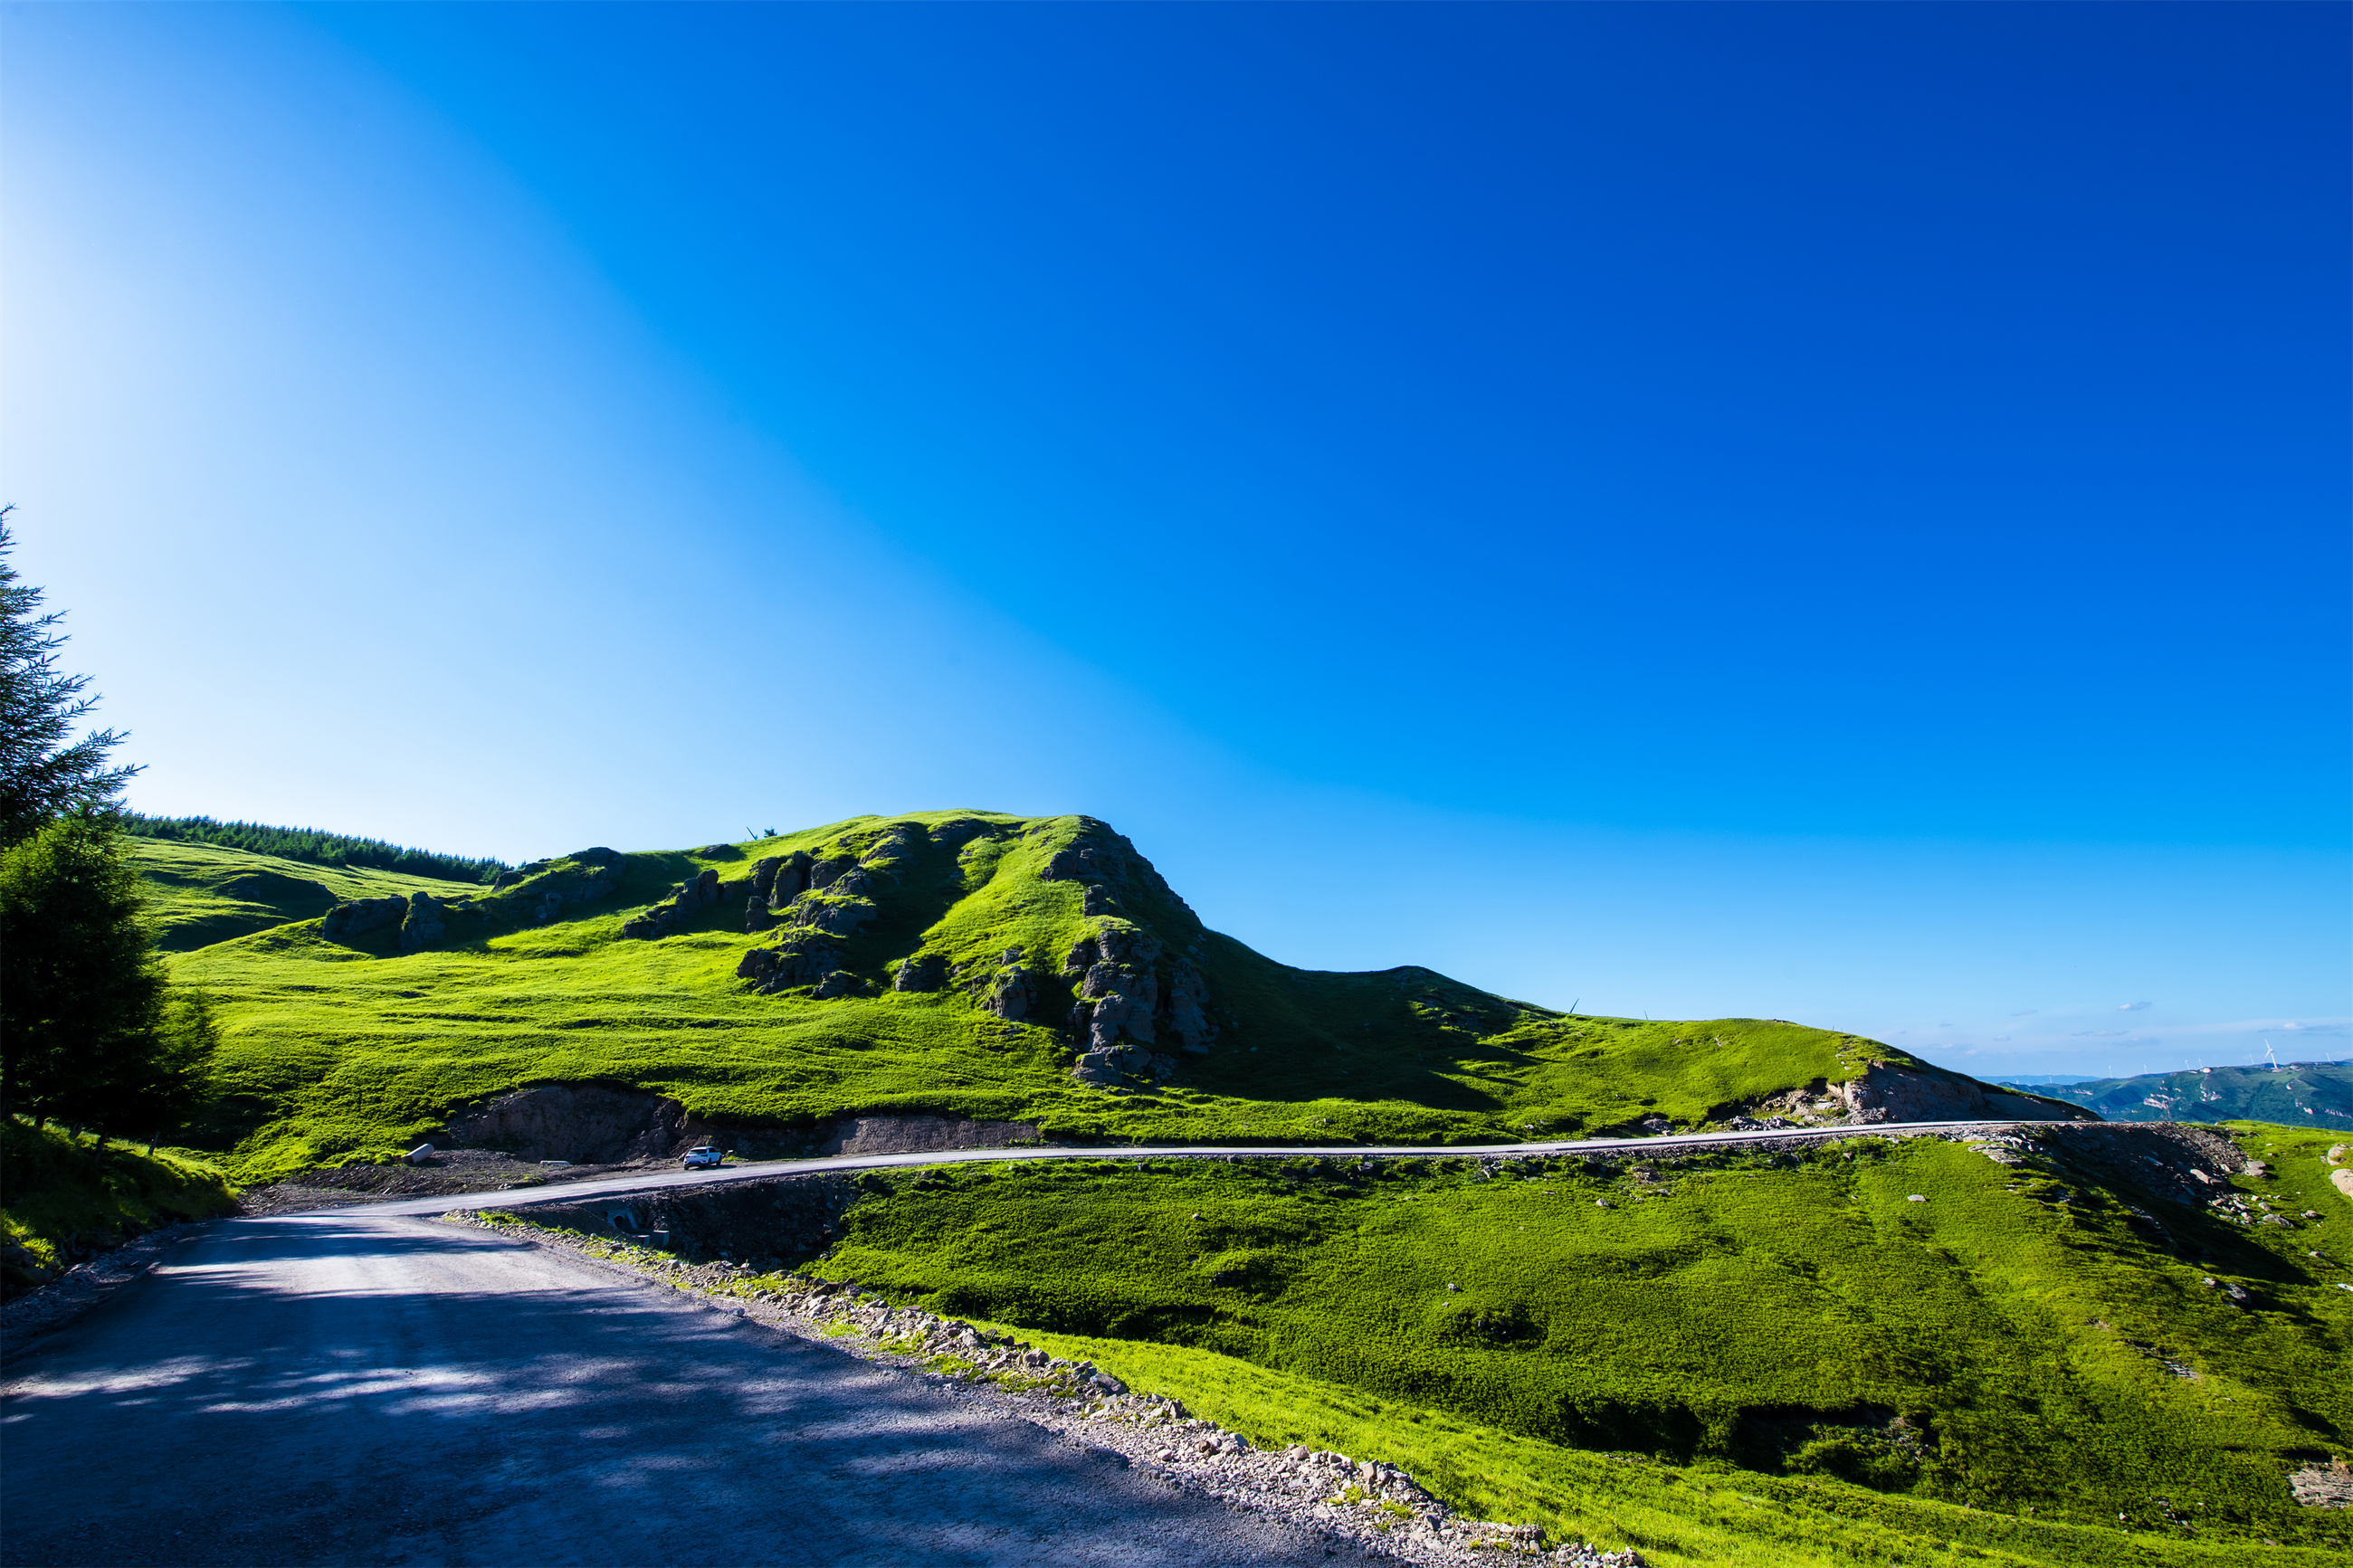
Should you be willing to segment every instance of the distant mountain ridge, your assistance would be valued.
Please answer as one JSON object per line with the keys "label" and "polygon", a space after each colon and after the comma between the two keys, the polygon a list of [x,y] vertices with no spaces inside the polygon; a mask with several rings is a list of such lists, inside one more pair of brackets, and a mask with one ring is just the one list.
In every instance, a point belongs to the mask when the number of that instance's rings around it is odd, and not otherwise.
{"label": "distant mountain ridge", "polygon": [[2299,1126],[2353,1131],[2353,1059],[2213,1068],[2105,1079],[2008,1079],[1998,1081],[2092,1110],[2106,1120],[2130,1121],[2260,1121]]}

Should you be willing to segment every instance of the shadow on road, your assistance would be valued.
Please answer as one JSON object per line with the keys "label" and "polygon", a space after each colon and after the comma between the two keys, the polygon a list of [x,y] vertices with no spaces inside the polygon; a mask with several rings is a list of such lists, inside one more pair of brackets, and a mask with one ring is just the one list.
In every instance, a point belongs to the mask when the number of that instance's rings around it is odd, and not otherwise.
{"label": "shadow on road", "polygon": [[224,1225],[178,1248],[161,1271],[17,1364],[0,1426],[9,1454],[1,1560],[10,1563],[641,1563],[712,1560],[771,1563],[1324,1563],[1322,1540],[1167,1492],[1157,1482],[881,1369],[515,1242],[428,1222],[370,1221],[344,1213]]}

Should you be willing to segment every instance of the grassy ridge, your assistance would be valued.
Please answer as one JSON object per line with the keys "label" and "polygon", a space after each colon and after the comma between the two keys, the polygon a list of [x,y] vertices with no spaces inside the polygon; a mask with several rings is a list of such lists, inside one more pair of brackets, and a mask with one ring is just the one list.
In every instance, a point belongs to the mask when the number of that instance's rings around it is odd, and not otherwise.
{"label": "grassy ridge", "polygon": [[387,871],[320,865],[217,846],[134,837],[128,840],[132,862],[151,890],[149,911],[157,927],[157,945],[165,952],[184,952],[295,921],[314,921],[341,900],[427,893],[442,897],[453,890],[449,882]]}
{"label": "grassy ridge", "polygon": [[[311,921],[280,926],[178,955],[174,976],[205,986],[221,1004],[225,1100],[206,1142],[235,1148],[239,1175],[259,1180],[338,1159],[381,1158],[429,1134],[451,1106],[533,1081],[608,1080],[670,1095],[708,1119],[795,1127],[852,1112],[910,1110],[1039,1121],[1051,1136],[1114,1140],[1495,1142],[1617,1126],[1653,1113],[1694,1125],[1718,1108],[1818,1079],[1842,1082],[1870,1059],[1909,1059],[1852,1037],[1762,1019],[1687,1024],[1564,1016],[1489,995],[1419,968],[1356,974],[1296,971],[1201,927],[1181,903],[1147,887],[1130,890],[1126,906],[1205,975],[1220,1038],[1155,1087],[1111,1092],[1072,1081],[1062,955],[1103,921],[1085,915],[1081,885],[1041,873],[1082,833],[1083,821],[936,813],[845,822],[740,846],[622,857],[610,873],[618,891],[594,905],[563,905],[549,924],[528,923],[547,895],[582,874],[577,861],[548,861],[514,888],[474,900],[449,944],[404,955],[390,932],[329,942]],[[806,990],[754,995],[734,972],[746,949],[776,937],[744,933],[740,903],[706,911],[682,932],[651,942],[622,938],[624,919],[706,868],[739,879],[761,855],[863,853],[877,868],[876,911],[841,950],[863,993],[819,1001]],[[969,994],[1011,952],[1022,954],[1042,994],[1021,1023],[1001,1022]],[[918,952],[941,954],[959,981],[941,993],[889,990],[894,964]],[[963,842],[891,834],[958,822],[989,829]]]}
{"label": "grassy ridge", "polygon": [[[1096,1356],[1145,1385],[1205,1405],[1220,1358],[1425,1413],[1394,1426],[1406,1443],[1435,1415],[1566,1450],[1631,1450],[1666,1462],[1872,1484],[1872,1494],[2091,1525],[2127,1519],[2163,1536],[2264,1535],[2316,1544],[2345,1523],[2295,1506],[2283,1479],[2296,1463],[2344,1451],[2353,1419],[2353,1295],[2336,1288],[2353,1244],[2353,1209],[2327,1188],[2317,1135],[2264,1129],[2285,1173],[2267,1189],[2327,1216],[2304,1228],[2243,1230],[2127,1187],[2105,1192],[1997,1164],[1957,1144],[1868,1142],[1770,1163],[1726,1157],[1647,1184],[1566,1162],[1528,1181],[1435,1167],[1377,1176],[1325,1168],[1169,1164],[1154,1170],[976,1168],[902,1181],[855,1208],[822,1269],[955,1314],[1139,1347]],[[2128,1205],[2150,1209],[2207,1256],[2185,1260],[2137,1225]],[[1282,1405],[1243,1402],[1263,1436],[1289,1438]],[[1406,1464],[1417,1450],[1359,1444],[1349,1452]],[[2236,1281],[2252,1298],[2242,1309],[2202,1279]]]}

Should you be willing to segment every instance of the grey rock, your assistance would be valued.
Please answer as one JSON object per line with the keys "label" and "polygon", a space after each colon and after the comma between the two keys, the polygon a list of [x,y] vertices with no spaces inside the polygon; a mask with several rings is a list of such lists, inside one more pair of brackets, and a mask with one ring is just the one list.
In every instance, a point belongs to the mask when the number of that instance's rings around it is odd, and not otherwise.
{"label": "grey rock", "polygon": [[782,910],[808,888],[812,858],[806,851],[794,851],[779,858],[770,881],[768,903],[772,910]]}
{"label": "grey rock", "polygon": [[408,900],[396,896],[387,898],[352,900],[335,905],[322,920],[322,935],[332,939],[357,936],[403,921],[409,908]]}
{"label": "grey rock", "polygon": [[813,989],[812,995],[818,999],[830,999],[852,994],[861,989],[861,983],[856,975],[847,971],[836,970],[825,975]]}
{"label": "grey rock", "polygon": [[893,988],[902,992],[935,992],[943,988],[946,981],[947,963],[945,955],[938,952],[921,952],[903,960],[894,974]]}
{"label": "grey rock", "polygon": [[776,946],[752,949],[738,964],[737,976],[754,981],[756,992],[773,994],[802,985],[816,985],[839,969],[840,944],[816,933],[794,931]]}
{"label": "grey rock", "polygon": [[432,895],[420,891],[412,895],[405,912],[400,933],[400,945],[404,952],[413,952],[438,940],[446,933],[447,926],[443,906]]}

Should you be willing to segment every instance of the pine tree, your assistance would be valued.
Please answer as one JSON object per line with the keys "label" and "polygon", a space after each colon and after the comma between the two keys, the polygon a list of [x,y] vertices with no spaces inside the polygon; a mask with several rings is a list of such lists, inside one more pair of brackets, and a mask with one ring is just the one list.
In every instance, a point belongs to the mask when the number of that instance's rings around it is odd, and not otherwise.
{"label": "pine tree", "polygon": [[165,977],[142,915],[141,889],[114,826],[100,814],[87,811],[54,823],[0,853],[0,953],[5,959],[0,980],[0,1104],[36,1117],[134,1132],[148,1130],[125,1126],[114,1098],[145,1079],[164,1048]]}
{"label": "pine tree", "polygon": [[59,671],[55,652],[67,639],[58,629],[63,613],[40,611],[44,590],[25,584],[6,557],[16,543],[5,521],[13,508],[0,506],[0,847],[19,843],[69,812],[112,805],[125,783],[140,770],[134,766],[109,767],[108,757],[123,737],[112,730],[93,731],[74,741],[69,738],[95,708],[96,698],[83,696],[90,678]]}

